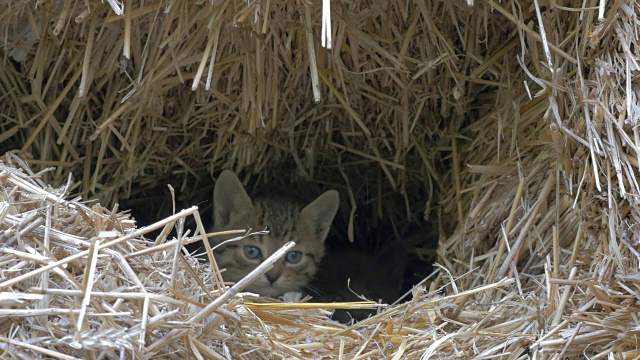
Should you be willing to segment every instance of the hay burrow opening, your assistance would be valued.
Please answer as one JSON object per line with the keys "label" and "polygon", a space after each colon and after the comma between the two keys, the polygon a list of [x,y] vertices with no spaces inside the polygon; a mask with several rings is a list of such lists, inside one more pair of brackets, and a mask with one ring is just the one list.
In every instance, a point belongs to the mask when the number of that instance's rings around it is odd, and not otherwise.
{"label": "hay burrow opening", "polygon": [[[331,48],[323,47],[323,3],[282,1],[130,2],[5,2],[0,4],[1,66],[0,77],[0,183],[0,348],[6,358],[291,358],[569,358],[637,358],[639,242],[637,236],[638,203],[637,44],[638,4],[625,1],[583,1],[580,7],[570,1],[387,1],[331,2]],[[410,295],[376,315],[349,326],[329,320],[331,306],[313,307],[307,298],[288,296],[280,301],[236,293],[245,283],[225,289],[216,262],[201,262],[191,256],[212,218],[211,202],[215,180],[225,168],[234,170],[250,193],[278,191],[308,201],[330,188],[340,191],[340,208],[327,241],[328,257],[337,257],[350,245],[375,257],[383,274],[402,268],[395,278]],[[359,268],[354,256],[330,266]],[[398,256],[387,249],[399,243],[407,250]]]}

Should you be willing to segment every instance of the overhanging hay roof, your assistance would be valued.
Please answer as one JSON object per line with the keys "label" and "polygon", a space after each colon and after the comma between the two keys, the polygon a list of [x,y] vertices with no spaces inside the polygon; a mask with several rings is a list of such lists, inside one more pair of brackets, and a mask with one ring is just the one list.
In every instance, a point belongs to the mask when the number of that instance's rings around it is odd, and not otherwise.
{"label": "overhanging hay roof", "polygon": [[[123,18],[99,2],[90,2],[90,14],[82,2],[4,2],[0,11],[5,64],[0,71],[1,106],[0,139],[4,148],[22,148],[21,158],[35,167],[59,166],[51,173],[25,175],[5,164],[0,171],[2,249],[0,287],[4,297],[0,345],[25,359],[46,349],[53,355],[98,356],[97,351],[126,347],[138,357],[160,356],[224,358],[226,350],[251,358],[275,354],[283,356],[462,357],[607,357],[634,358],[639,355],[636,344],[640,250],[638,244],[638,114],[636,81],[638,4],[628,1],[587,1],[588,8],[571,8],[544,2],[480,2],[469,8],[463,1],[333,3],[334,49],[327,51],[318,46],[320,5],[283,1],[160,4],[130,2]],[[365,159],[380,170],[380,177],[360,182],[374,190],[381,179],[385,187],[405,189],[410,209],[425,205],[411,196],[427,186],[427,209],[437,204],[458,228],[440,244],[441,269],[430,288],[446,287],[447,298],[419,292],[411,302],[393,308],[389,313],[339,334],[319,310],[252,310],[237,297],[220,304],[219,312],[194,322],[196,296],[208,289],[216,299],[215,271],[195,267],[188,257],[181,261],[169,251],[130,257],[144,245],[134,239],[125,239],[104,252],[91,252],[91,240],[109,228],[119,240],[134,230],[123,216],[97,207],[91,210],[58,199],[64,190],[43,198],[41,179],[64,185],[70,171],[81,181],[67,187],[87,196],[99,191],[104,204],[187,173],[200,178],[230,165],[262,173],[264,183],[278,177],[267,165],[281,157],[293,157],[299,172],[315,178],[320,167]],[[91,287],[81,274],[89,260],[79,254],[95,254],[98,279]],[[314,105],[311,76],[316,61],[322,102]],[[25,276],[51,262],[67,262],[67,268],[50,266],[49,277]],[[161,273],[148,266],[151,257],[168,268]],[[165,344],[169,326],[182,336]],[[360,167],[343,169],[349,179],[356,179]],[[310,53],[307,29],[312,29],[315,54]],[[212,56],[211,90],[204,90]],[[23,315],[39,308],[38,317]],[[121,57],[129,47],[132,59]],[[181,285],[182,295],[170,292]]]}
{"label": "overhanging hay roof", "polygon": [[[18,69],[5,69],[2,88],[11,91],[1,110],[12,118],[2,129],[12,141],[4,149],[18,148],[35,156],[27,162],[41,166],[62,166],[50,176],[53,183],[62,183],[70,171],[82,182],[77,185],[85,197],[96,193],[105,204],[137,194],[141,189],[174,182],[177,177],[208,183],[211,175],[231,166],[262,174],[261,183],[279,178],[270,165],[282,158],[294,158],[298,177],[315,178],[320,166],[355,165],[381,170],[383,190],[413,187],[419,179],[431,185],[441,164],[431,143],[447,149],[450,139],[449,121],[440,120],[442,116],[455,120],[454,130],[460,127],[477,91],[488,86],[482,78],[465,90],[454,76],[470,65],[462,63],[446,38],[435,36],[424,27],[436,27],[445,33],[455,33],[456,26],[447,22],[430,23],[436,13],[447,14],[455,9],[435,3],[421,9],[383,3],[333,4],[333,49],[329,51],[317,45],[321,5],[284,1],[256,2],[224,1],[212,6],[205,1],[169,5],[151,1],[132,4],[131,11],[119,17],[108,5],[90,1],[91,14],[83,3],[48,2],[35,8],[28,3],[5,3],[2,15],[6,60],[21,59]],[[467,19],[476,11],[460,3]],[[320,104],[315,104],[313,87],[320,89]],[[412,207],[424,206],[424,201],[409,199]],[[28,87],[23,81],[26,72],[31,79]],[[375,190],[376,178],[366,184]],[[327,179],[342,185],[344,179]]]}

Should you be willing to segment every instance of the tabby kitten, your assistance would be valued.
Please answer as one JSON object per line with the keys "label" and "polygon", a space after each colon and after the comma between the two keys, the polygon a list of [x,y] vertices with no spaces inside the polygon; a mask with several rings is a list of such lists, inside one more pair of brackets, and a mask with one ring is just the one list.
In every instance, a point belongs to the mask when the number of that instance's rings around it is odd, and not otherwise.
{"label": "tabby kitten", "polygon": [[[277,297],[286,292],[301,290],[313,277],[324,254],[324,242],[339,205],[339,194],[333,190],[327,191],[303,208],[297,200],[276,196],[257,197],[252,201],[238,178],[232,171],[226,170],[219,177],[214,188],[214,219],[213,232],[236,229],[268,230],[268,234],[258,234],[220,246],[215,252],[216,260],[221,268],[227,268],[222,274],[224,281],[238,282],[288,241],[295,241],[296,245],[282,258],[277,261],[272,269],[248,286],[245,290],[266,296]],[[210,238],[213,246],[234,236]]]}

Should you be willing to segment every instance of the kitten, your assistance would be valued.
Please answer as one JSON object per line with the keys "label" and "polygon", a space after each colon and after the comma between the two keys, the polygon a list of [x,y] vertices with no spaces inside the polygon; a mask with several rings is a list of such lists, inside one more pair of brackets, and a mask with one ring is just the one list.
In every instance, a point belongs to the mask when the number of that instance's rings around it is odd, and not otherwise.
{"label": "kitten", "polygon": [[[316,277],[311,284],[320,295],[317,301],[326,302],[362,301],[361,295],[372,301],[390,304],[397,300],[402,294],[404,275],[406,268],[406,250],[401,243],[393,243],[383,248],[378,250],[373,254],[353,246],[336,250],[328,253],[322,261]],[[351,318],[361,320],[371,315],[375,314],[375,310],[336,310],[331,318],[346,324]]]}
{"label": "kitten", "polygon": [[[327,191],[303,208],[297,200],[281,197],[257,197],[252,201],[238,178],[232,171],[226,170],[219,177],[214,188],[214,232],[235,229],[269,230],[269,234],[255,235],[220,246],[215,252],[216,260],[221,268],[227,268],[222,274],[224,281],[237,282],[243,278],[288,241],[295,241],[296,245],[265,274],[248,286],[245,290],[266,296],[277,297],[286,292],[299,290],[306,286],[313,277],[324,254],[324,243],[339,205],[339,196],[336,190]],[[234,236],[219,236],[209,239],[213,246]]]}

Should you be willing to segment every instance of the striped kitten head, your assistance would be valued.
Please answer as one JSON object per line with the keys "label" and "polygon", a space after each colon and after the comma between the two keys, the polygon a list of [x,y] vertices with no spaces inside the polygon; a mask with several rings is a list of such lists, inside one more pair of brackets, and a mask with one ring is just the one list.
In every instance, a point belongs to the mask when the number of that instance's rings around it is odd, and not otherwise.
{"label": "striped kitten head", "polygon": [[[306,206],[302,206],[294,199],[275,197],[250,198],[239,180],[233,172],[226,170],[219,177],[214,189],[214,231],[219,231],[236,229],[269,230],[268,234],[256,235],[220,246],[215,252],[216,260],[221,268],[226,268],[222,275],[225,281],[238,282],[288,241],[295,241],[296,245],[265,274],[248,286],[245,290],[267,296],[276,297],[288,291],[296,291],[307,285],[314,275],[324,254],[324,243],[339,204],[339,194],[333,190],[327,191]],[[210,240],[215,245],[234,236],[215,237]]]}

